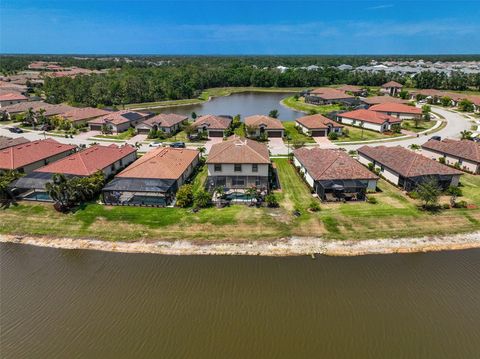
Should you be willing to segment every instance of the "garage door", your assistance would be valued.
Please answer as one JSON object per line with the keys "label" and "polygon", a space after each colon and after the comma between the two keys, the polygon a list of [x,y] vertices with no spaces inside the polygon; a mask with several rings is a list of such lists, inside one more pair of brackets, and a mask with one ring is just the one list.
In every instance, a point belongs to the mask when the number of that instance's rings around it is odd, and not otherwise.
{"label": "garage door", "polygon": [[209,131],[209,137],[223,137],[223,131]]}
{"label": "garage door", "polygon": [[151,129],[143,128],[138,128],[137,131],[138,134],[149,134],[150,130]]}
{"label": "garage door", "polygon": [[282,137],[282,132],[280,131],[268,131],[268,136],[271,137]]}
{"label": "garage door", "polygon": [[102,129],[102,125],[92,125],[91,123],[90,128],[90,130],[95,131],[101,131]]}
{"label": "garage door", "polygon": [[312,131],[312,137],[324,137],[325,135],[325,131],[321,130],[317,130],[319,131]]}

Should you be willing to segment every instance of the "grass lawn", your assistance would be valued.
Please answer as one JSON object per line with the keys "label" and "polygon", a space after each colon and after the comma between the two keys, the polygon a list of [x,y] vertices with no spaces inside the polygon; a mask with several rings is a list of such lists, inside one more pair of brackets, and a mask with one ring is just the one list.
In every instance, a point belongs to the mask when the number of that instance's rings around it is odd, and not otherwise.
{"label": "grass lawn", "polygon": [[128,140],[136,135],[130,131],[125,131],[115,135],[97,135],[93,137],[100,138],[110,139],[117,140]]}
{"label": "grass lawn", "polygon": [[328,105],[317,105],[309,104],[305,103],[303,98],[301,97],[297,99],[293,96],[289,96],[281,101],[282,104],[286,106],[295,110],[309,113],[312,112],[321,114],[325,114],[329,113],[333,111],[337,111],[341,110],[342,106],[338,104]]}
{"label": "grass lawn", "polygon": [[401,136],[401,134],[385,134],[378,132],[366,129],[362,129],[357,127],[349,126],[344,125],[344,132],[346,128],[349,131],[347,136],[344,135],[338,138],[338,140],[332,142],[342,142],[363,141],[375,140],[382,139],[386,139]]}
{"label": "grass lawn", "polygon": [[293,121],[284,121],[286,122],[282,122],[285,128],[286,135],[290,137],[292,141],[303,141],[306,143],[313,143],[315,142],[313,138],[304,134],[304,133],[299,132],[295,127],[295,122]]}
{"label": "grass lawn", "polygon": [[436,123],[436,121],[421,121],[419,122],[417,128],[415,125],[415,121],[411,120],[406,120],[402,121],[402,129],[403,129],[414,132],[421,132],[429,129],[433,127]]}

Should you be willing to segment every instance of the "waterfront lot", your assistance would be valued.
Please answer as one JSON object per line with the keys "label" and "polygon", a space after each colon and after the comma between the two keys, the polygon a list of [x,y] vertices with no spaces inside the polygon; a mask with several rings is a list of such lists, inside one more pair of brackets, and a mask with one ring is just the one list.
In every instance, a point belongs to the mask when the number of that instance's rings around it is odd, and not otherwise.
{"label": "waterfront lot", "polygon": [[[310,212],[308,208],[313,198],[308,188],[287,159],[274,159],[283,189],[275,193],[280,203],[280,209],[256,208],[238,205],[221,209],[210,208],[194,213],[189,209],[170,208],[108,207],[98,204],[87,204],[74,213],[65,215],[55,212],[51,204],[22,203],[0,212],[0,233],[79,238],[94,238],[115,241],[156,240],[160,239],[171,240],[271,240],[294,235],[303,236],[321,236],[332,239],[354,239],[385,238],[443,234],[480,230],[480,211],[476,209],[452,209],[430,214],[418,209],[418,202],[411,199],[396,188],[383,180],[379,181],[380,192],[373,195],[377,198],[377,205],[364,202],[321,204],[320,212]],[[466,174],[462,178],[464,196],[460,198],[480,207],[480,177]],[[194,188],[199,189],[206,177],[206,171],[204,167],[194,182]],[[297,217],[293,215],[294,209],[301,214]]]}

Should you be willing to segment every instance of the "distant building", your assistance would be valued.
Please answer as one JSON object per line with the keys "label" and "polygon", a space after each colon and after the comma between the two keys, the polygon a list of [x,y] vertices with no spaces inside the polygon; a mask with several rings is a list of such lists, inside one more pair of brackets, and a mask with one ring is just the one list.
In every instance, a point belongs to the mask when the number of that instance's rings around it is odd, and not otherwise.
{"label": "distant building", "polygon": [[136,126],[137,132],[139,134],[147,134],[153,130],[158,131],[162,131],[167,134],[172,134],[180,131],[182,125],[188,123],[188,117],[184,115],[172,114],[160,114],[155,116],[144,121]]}
{"label": "distant building", "polygon": [[108,114],[89,121],[88,122],[89,127],[91,131],[102,131],[102,128],[105,126],[107,130],[113,133],[120,133],[125,131],[136,126],[148,118],[151,115],[144,113],[135,111],[127,110],[112,112]]}
{"label": "distant building", "polygon": [[224,137],[228,134],[226,132],[230,127],[232,122],[232,118],[221,116],[208,115],[204,115],[196,119],[192,126],[200,133],[206,133],[208,137]]}
{"label": "distant building", "polygon": [[396,97],[386,96],[373,96],[371,97],[361,98],[361,102],[362,102],[370,106],[378,104],[387,103],[397,103],[408,104],[409,102],[410,101],[406,100]]}
{"label": "distant building", "polygon": [[368,95],[368,91],[364,88],[358,86],[350,85],[343,85],[337,88],[337,89],[346,93],[352,94],[354,96],[366,96]]}
{"label": "distant building", "polygon": [[23,137],[13,138],[2,136],[0,136],[0,150],[11,147],[23,144],[30,142],[30,141]]}
{"label": "distant building", "polygon": [[369,111],[373,111],[382,113],[387,115],[396,117],[400,119],[415,119],[413,118],[422,119],[422,110],[416,107],[403,104],[395,103],[384,103],[369,107]]}
{"label": "distant building", "polygon": [[301,117],[296,119],[296,127],[300,129],[302,132],[308,136],[315,137],[323,137],[328,136],[329,133],[334,132],[340,135],[344,126],[319,114],[314,114],[316,115],[312,115]]}
{"label": "distant building", "polygon": [[403,85],[397,82],[393,81],[389,81],[381,86],[381,92],[382,92],[391,96],[396,96],[402,91],[403,87]]}
{"label": "distant building", "polygon": [[337,115],[337,121],[341,123],[350,125],[355,126],[363,127],[363,128],[379,132],[391,131],[393,125],[401,125],[402,120],[398,118],[379,112],[363,109],[341,113]]}
{"label": "distant building", "polygon": [[101,109],[89,107],[82,108],[76,108],[72,110],[65,112],[61,113],[61,117],[75,125],[83,125],[92,119],[110,114],[110,111],[108,111]]}
{"label": "distant building", "polygon": [[9,93],[0,94],[0,108],[2,108],[5,106],[12,105],[23,102],[27,102],[28,98],[20,93],[18,92],[7,92]]}
{"label": "distant building", "polygon": [[317,88],[317,89],[310,91],[305,94],[305,102],[307,103],[319,105],[334,104],[339,103],[337,104],[354,105],[359,101],[353,96],[347,94],[343,91],[337,89],[331,88]]}
{"label": "distant building", "polygon": [[423,155],[432,159],[439,160],[443,159],[444,162],[449,165],[454,165],[466,171],[476,174],[480,174],[480,144],[469,140],[452,140],[446,139],[439,141],[431,139],[422,145],[422,153]]}
{"label": "distant building", "polygon": [[245,125],[251,128],[255,128],[255,136],[259,137],[265,134],[268,137],[280,137],[280,138],[284,136],[284,127],[282,123],[277,119],[269,116],[259,115],[252,116],[245,117]]}

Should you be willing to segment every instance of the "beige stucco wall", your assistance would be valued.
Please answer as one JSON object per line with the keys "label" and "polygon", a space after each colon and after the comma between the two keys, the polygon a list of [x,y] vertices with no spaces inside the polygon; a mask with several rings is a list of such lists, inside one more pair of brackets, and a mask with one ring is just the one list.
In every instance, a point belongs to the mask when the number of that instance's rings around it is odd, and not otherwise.
{"label": "beige stucco wall", "polygon": [[258,164],[258,172],[252,172],[252,164],[242,164],[242,172],[234,172],[234,164],[222,164],[222,171],[216,172],[214,170],[214,164],[208,164],[208,176],[268,176],[269,172],[269,164]]}
{"label": "beige stucco wall", "polygon": [[27,174],[33,171],[50,163],[52,163],[61,159],[69,155],[75,151],[68,151],[49,157],[47,159],[35,162],[25,166],[23,168],[24,173]]}

